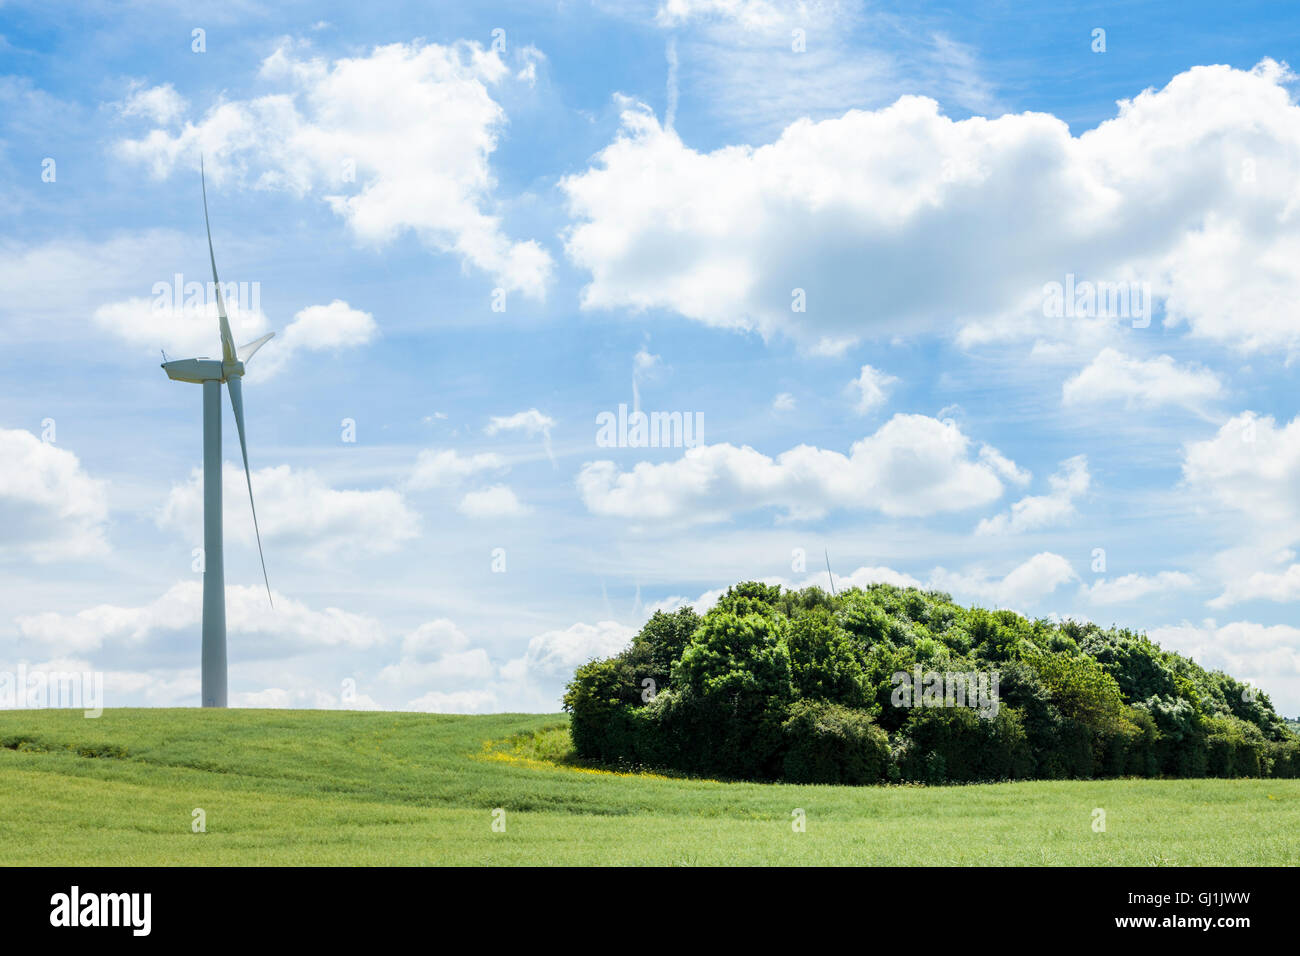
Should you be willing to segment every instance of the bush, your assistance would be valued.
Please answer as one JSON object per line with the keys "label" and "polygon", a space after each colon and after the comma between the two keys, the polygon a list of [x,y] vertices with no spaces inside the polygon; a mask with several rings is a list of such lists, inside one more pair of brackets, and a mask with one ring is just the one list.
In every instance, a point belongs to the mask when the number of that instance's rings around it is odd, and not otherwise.
{"label": "bush", "polygon": [[1003,705],[992,718],[981,717],[975,710],[963,707],[925,707],[915,709],[905,728],[905,743],[900,760],[900,769],[904,779],[928,783],[990,781],[1025,778],[1033,773],[1034,763],[1028,745],[1021,716],[1014,708]]}
{"label": "bush", "polygon": [[[671,670],[673,663],[679,659],[700,622],[700,617],[689,607],[670,613],[656,611],[634,639],[632,645],[623,655],[631,673],[633,686],[639,691],[651,691],[646,697],[652,697],[671,687]],[[645,686],[646,679],[653,683],[650,687]]]}
{"label": "bush", "polygon": [[862,711],[823,701],[805,700],[794,704],[782,727],[784,743],[783,776],[785,780],[797,783],[858,784],[877,783],[886,778],[890,757],[887,735]]}
{"label": "bush", "polygon": [[819,609],[793,620],[786,635],[794,693],[803,699],[826,701],[851,707],[868,708],[872,703],[863,666],[864,654],[862,647],[843,630],[829,613]]}
{"label": "bush", "polygon": [[[839,782],[915,780],[929,782],[1109,776],[1300,776],[1300,736],[1278,716],[1267,696],[1220,672],[1213,672],[1130,631],[1074,621],[1028,620],[1012,612],[959,607],[944,593],[878,584],[830,595],[815,587],[793,591],[746,581],[728,590],[703,618],[690,609],[652,615],[624,653],[579,666],[565,693],[575,749],[581,757],[622,765],[649,766],[736,778]],[[967,707],[933,699],[930,673],[998,672],[1000,707],[986,719]],[[894,705],[895,674],[920,668],[929,699]]]}

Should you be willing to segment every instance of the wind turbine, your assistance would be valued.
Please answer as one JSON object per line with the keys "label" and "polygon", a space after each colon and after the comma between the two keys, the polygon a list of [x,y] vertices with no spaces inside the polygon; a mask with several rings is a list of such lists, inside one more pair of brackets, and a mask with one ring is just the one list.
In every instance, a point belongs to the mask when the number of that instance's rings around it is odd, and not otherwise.
{"label": "wind turbine", "polygon": [[161,366],[172,380],[203,385],[203,423],[204,559],[201,669],[202,707],[227,707],[227,670],[222,517],[221,384],[227,385],[238,431],[258,546],[269,602],[271,597],[253,499],[246,443],[242,395],[243,364],[275,334],[269,333],[235,350],[215,263],[207,209],[205,177],[201,159],[201,178],[206,228],[218,310],[222,357],[220,361],[203,357],[163,362]]}

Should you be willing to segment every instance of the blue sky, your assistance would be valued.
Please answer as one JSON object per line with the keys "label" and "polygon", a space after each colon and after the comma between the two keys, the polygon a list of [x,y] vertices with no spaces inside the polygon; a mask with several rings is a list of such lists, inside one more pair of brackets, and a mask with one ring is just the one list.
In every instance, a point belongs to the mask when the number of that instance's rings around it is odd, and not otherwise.
{"label": "blue sky", "polygon": [[[267,608],[227,414],[226,548],[232,705],[551,711],[574,664],[621,648],[653,608],[697,603],[741,578],[825,583],[824,551],[842,584],[882,580],[942,587],[961,601],[1126,625],[1263,687],[1286,714],[1300,713],[1300,433],[1291,378],[1300,338],[1300,118],[1291,71],[1300,25],[1280,4],[1135,4],[803,4],[756,0],[544,4],[223,4],[201,13],[171,3],[0,6],[0,667],[103,670],[107,705],[192,705],[198,696],[200,390],[166,380],[158,361],[217,351],[213,303],[159,307],[158,284],[208,280],[197,160],[205,155],[216,256],[224,281],[256,284],[257,299],[232,316],[238,342],[278,332],[250,364],[245,392],[253,479],[276,610]],[[595,421],[621,404],[701,418],[696,447],[605,447]],[[1052,313],[1050,284],[1107,283],[1124,301]]]}

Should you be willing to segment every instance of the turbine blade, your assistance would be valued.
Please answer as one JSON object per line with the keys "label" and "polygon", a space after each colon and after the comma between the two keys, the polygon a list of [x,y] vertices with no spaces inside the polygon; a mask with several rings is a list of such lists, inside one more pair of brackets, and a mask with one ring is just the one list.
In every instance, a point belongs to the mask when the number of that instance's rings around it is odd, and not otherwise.
{"label": "turbine blade", "polygon": [[246,444],[242,397],[242,383],[239,375],[229,377],[227,383],[238,432],[245,471],[260,558],[268,595],[268,600],[273,609],[273,602],[264,560],[251,484],[251,473],[249,467]]}
{"label": "turbine blade", "polygon": [[271,332],[238,348],[238,353],[240,357],[240,361],[248,362],[256,352],[257,350],[274,336],[275,332]]}
{"label": "turbine blade", "polygon": [[205,175],[201,156],[201,181],[202,187],[206,230],[219,315],[219,329],[222,347],[222,359],[224,363],[233,363],[237,361],[233,338],[225,309],[221,286],[217,273],[210,230],[206,192]]}

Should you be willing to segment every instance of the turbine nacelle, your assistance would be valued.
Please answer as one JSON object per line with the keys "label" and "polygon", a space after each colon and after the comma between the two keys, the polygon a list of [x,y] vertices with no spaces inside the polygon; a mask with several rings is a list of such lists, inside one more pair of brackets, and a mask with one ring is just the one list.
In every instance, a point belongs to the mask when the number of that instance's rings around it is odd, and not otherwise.
{"label": "turbine nacelle", "polygon": [[231,377],[244,375],[245,370],[242,362],[224,363],[222,361],[202,358],[169,361],[160,365],[171,380],[200,384],[208,381],[227,382]]}

